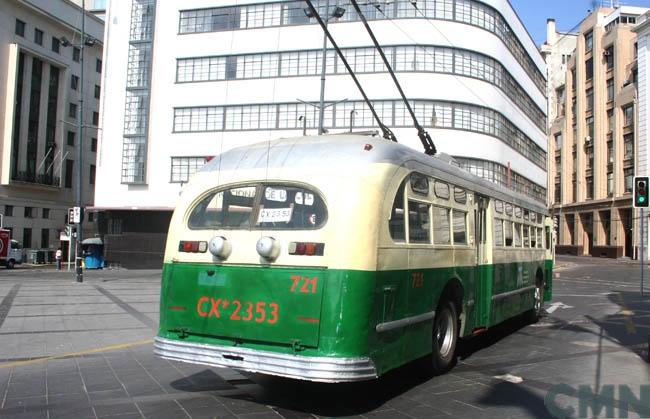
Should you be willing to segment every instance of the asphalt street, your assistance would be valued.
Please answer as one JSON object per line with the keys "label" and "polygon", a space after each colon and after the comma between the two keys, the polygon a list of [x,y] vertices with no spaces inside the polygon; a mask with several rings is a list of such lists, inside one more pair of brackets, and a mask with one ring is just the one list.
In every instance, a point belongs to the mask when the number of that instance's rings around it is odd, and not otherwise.
{"label": "asphalt street", "polygon": [[298,418],[331,417],[414,418],[449,417],[473,418],[622,417],[629,410],[628,417],[650,417],[650,365],[647,352],[650,338],[650,298],[639,297],[640,265],[606,259],[560,257],[554,285],[554,300],[546,305],[548,314],[534,325],[517,318],[460,345],[457,368],[444,376],[432,377],[422,374],[413,363],[372,382],[348,384],[315,384],[163,360],[153,355],[152,340],[157,330],[160,271],[118,270],[86,271],[84,284],[75,283],[73,272],[26,266],[15,270],[0,269],[0,418]]}

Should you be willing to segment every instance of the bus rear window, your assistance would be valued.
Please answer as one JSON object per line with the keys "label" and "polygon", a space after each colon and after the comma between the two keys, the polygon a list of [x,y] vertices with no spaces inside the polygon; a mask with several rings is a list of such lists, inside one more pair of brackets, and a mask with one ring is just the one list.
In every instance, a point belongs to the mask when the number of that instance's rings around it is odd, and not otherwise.
{"label": "bus rear window", "polygon": [[313,191],[305,188],[285,185],[252,185],[254,186],[237,187],[211,193],[197,204],[191,212],[188,222],[189,228],[196,229],[309,229],[317,228],[323,225],[327,217],[327,211],[324,203],[320,195]]}
{"label": "bus rear window", "polygon": [[308,189],[299,187],[271,185],[264,185],[255,225],[256,229],[310,229],[317,228],[323,225],[327,214],[324,202],[318,194]]}

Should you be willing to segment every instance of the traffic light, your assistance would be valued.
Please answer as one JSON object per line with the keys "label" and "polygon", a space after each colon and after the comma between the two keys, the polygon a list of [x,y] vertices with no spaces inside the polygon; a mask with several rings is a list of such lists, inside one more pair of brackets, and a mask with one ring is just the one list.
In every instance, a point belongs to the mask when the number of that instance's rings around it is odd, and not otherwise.
{"label": "traffic light", "polygon": [[74,224],[74,208],[68,208],[68,211],[67,224],[70,225]]}
{"label": "traffic light", "polygon": [[635,208],[645,208],[649,207],[650,202],[649,189],[649,177],[640,177],[634,177],[634,201],[633,203]]}

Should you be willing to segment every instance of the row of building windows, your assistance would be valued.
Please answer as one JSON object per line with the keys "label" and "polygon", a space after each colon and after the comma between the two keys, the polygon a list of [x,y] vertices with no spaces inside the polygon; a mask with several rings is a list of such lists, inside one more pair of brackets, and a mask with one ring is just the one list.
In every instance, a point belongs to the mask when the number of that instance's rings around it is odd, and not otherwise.
{"label": "row of building windows", "polygon": [[495,162],[491,161],[461,157],[454,157],[461,168],[477,176],[530,197],[541,202],[546,202],[546,188],[543,187],[507,167]]}
{"label": "row of building windows", "polygon": [[[476,26],[493,33],[500,38],[529,75],[541,93],[545,94],[546,81],[542,73],[537,67],[502,15],[492,7],[474,0],[421,0],[416,3],[410,0],[398,0],[380,5],[373,4],[359,5],[368,20],[402,18],[419,18],[449,20]],[[304,12],[305,3],[301,1],[281,2],[252,5],[223,7],[180,11],[179,32],[183,34],[290,25],[314,24],[317,20],[307,17]],[[360,18],[346,0],[331,0],[331,7],[341,6],[347,9],[340,21],[356,21]],[[326,0],[315,0],[316,7],[325,12]]]}
{"label": "row of building windows", "polygon": [[[384,52],[395,72],[426,72],[461,75],[475,78],[486,81],[500,88],[543,132],[546,128],[546,115],[533,101],[527,93],[500,62],[486,55],[466,50],[435,46],[393,46],[384,48]],[[196,57],[177,59],[177,82],[221,81],[222,80],[320,75],[322,62],[322,50],[309,50],[227,56]],[[355,73],[387,72],[381,57],[375,48],[351,48],[342,50],[344,56]],[[330,74],[348,74],[344,65],[334,51],[327,51],[326,72]]]}
{"label": "row of building windows", "polygon": [[208,161],[208,157],[202,156],[191,156],[189,157],[171,157],[171,164],[170,183],[183,183],[188,182],[189,178],[193,174]]}
{"label": "row of building windows", "polygon": [[[24,38],[26,35],[26,23],[20,19],[16,19],[15,24],[15,34]],[[44,32],[38,28],[34,28],[34,33],[33,42],[38,45],[43,46],[44,40]],[[52,36],[50,50],[60,55],[61,42],[59,38]],[[80,62],[80,48],[73,46],[72,49],[72,59],[76,62]],[[96,67],[95,69],[97,73],[101,73],[102,69],[102,59],[96,59]]]}
{"label": "row of building windows", "polygon": [[[33,207],[29,206],[24,206],[24,218],[38,218],[38,208]],[[14,205],[4,205],[4,211],[3,215],[6,217],[14,217]],[[50,208],[42,208],[41,214],[41,218],[46,219],[50,218]]]}
{"label": "row of building windows", "polygon": [[[265,104],[199,107],[180,107],[174,109],[173,131],[178,132],[235,131],[315,128],[318,124],[318,109],[303,103],[286,103],[282,104]],[[429,127],[465,130],[490,135],[500,140],[540,167],[546,168],[546,152],[500,113],[488,108],[468,104],[438,101],[416,100],[410,102],[416,116],[423,126]],[[376,126],[374,118],[365,102],[357,101],[330,104],[325,110],[324,121],[324,128],[343,129],[354,127],[371,128]],[[386,125],[392,127],[412,127],[412,120],[402,100],[372,101],[376,112]]]}

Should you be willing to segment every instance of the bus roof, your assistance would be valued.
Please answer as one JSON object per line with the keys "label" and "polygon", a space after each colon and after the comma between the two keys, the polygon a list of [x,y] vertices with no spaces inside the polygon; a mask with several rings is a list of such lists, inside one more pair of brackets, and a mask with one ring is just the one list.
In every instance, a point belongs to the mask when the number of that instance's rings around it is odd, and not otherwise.
{"label": "bus roof", "polygon": [[[325,165],[338,172],[346,167],[356,167],[381,163],[392,164],[399,167],[410,161],[414,161],[430,170],[417,170],[423,173],[478,193],[518,205],[545,214],[549,213],[543,203],[474,175],[452,164],[449,159],[438,155],[432,157],[404,145],[392,142],[375,135],[343,134],[328,135],[291,137],[262,142],[231,149],[214,158],[202,168],[200,172],[207,172],[262,169],[270,168],[291,167],[295,169],[303,168],[307,170],[316,166]],[[371,152],[363,152],[368,145],[372,146]]]}

